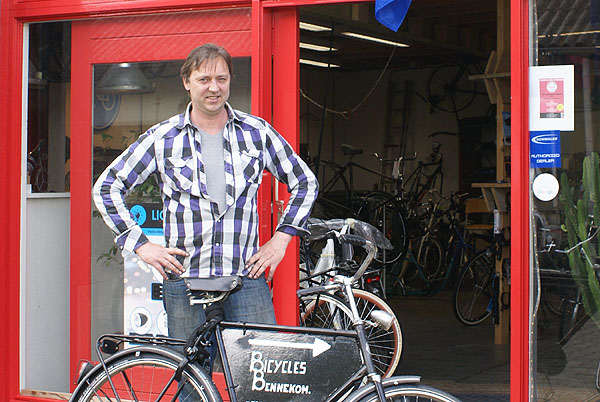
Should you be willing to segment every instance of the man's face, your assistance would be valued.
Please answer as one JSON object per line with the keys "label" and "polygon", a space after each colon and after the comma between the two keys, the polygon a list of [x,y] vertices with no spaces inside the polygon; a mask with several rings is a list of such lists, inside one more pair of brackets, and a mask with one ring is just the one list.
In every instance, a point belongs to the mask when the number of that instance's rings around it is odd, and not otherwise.
{"label": "man's face", "polygon": [[183,79],[183,86],[189,91],[194,110],[198,113],[209,115],[214,115],[219,113],[223,110],[225,102],[228,100],[230,93],[230,75],[228,67],[226,63],[221,57],[204,61],[199,67],[191,73],[189,79]]}

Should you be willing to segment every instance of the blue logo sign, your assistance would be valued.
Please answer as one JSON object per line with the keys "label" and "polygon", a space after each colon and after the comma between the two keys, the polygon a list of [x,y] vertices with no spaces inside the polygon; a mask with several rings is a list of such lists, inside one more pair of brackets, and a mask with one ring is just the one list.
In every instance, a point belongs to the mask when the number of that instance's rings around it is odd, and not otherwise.
{"label": "blue logo sign", "polygon": [[135,205],[130,209],[130,213],[131,215],[133,220],[140,226],[142,226],[145,222],[147,218],[147,215],[146,210],[143,206],[139,205]]}
{"label": "blue logo sign", "polygon": [[561,167],[560,131],[532,131],[530,134],[530,164],[532,168],[542,168]]}

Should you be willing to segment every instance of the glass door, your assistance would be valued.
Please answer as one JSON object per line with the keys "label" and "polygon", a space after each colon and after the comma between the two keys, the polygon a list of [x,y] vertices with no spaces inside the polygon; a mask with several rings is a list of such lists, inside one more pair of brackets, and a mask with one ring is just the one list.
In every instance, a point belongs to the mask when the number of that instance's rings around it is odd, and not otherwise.
{"label": "glass door", "polygon": [[[183,112],[190,99],[182,84],[179,70],[190,49],[210,41],[225,47],[234,57],[234,74],[229,102],[234,108],[249,112],[251,105],[250,89],[251,9],[234,9],[137,16],[73,22],[72,116],[72,152],[70,181],[72,191],[71,234],[71,372],[75,372],[77,363],[82,358],[95,359],[95,340],[102,333],[166,334],[165,315],[162,309],[162,301],[152,297],[152,290],[160,281],[158,275],[143,271],[129,258],[123,259],[113,240],[113,235],[101,219],[91,200],[91,188],[95,180],[108,164],[140,135],[153,125]],[[161,214],[162,206],[155,182],[151,179],[127,196],[128,206],[146,233],[160,241],[162,228]]]}

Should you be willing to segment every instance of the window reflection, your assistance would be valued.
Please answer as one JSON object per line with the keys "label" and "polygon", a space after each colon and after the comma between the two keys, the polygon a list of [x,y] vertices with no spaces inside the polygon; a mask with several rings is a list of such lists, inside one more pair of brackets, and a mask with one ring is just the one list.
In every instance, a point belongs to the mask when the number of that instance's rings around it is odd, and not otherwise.
{"label": "window reflection", "polygon": [[31,24],[29,30],[28,97],[27,152],[26,160],[27,180],[32,192],[36,193],[69,191],[70,149],[70,136],[67,118],[70,84],[70,22],[56,23]]}
{"label": "window reflection", "polygon": [[535,255],[532,281],[534,298],[532,325],[535,335],[532,400],[580,401],[597,400],[600,396],[597,390],[597,372],[600,360],[600,351],[598,347],[600,298],[599,251],[597,228],[600,222],[600,204],[598,178],[600,174],[598,121],[600,117],[600,23],[597,13],[597,4],[590,2],[563,3],[546,0],[531,1],[536,20],[533,29],[534,65],[573,65],[575,72],[575,132],[561,132],[560,144],[562,164],[561,168],[536,168],[531,170],[531,180],[543,173],[550,173],[560,181],[560,195],[549,202],[533,198],[534,251]]}

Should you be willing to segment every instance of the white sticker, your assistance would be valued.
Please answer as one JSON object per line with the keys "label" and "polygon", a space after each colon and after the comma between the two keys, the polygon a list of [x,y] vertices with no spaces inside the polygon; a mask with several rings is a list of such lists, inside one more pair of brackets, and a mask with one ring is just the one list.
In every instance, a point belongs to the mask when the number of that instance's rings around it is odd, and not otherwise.
{"label": "white sticker", "polygon": [[553,199],[558,195],[559,189],[559,182],[552,174],[544,173],[539,175],[534,179],[532,187],[535,197],[542,201],[549,201]]}

